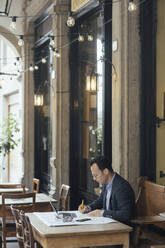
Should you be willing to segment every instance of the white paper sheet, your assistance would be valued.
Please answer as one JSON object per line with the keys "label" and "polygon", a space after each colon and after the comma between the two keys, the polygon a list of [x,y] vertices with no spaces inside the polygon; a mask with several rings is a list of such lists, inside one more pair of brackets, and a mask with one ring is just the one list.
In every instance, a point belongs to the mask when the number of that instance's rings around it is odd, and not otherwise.
{"label": "white paper sheet", "polygon": [[[58,219],[56,213],[54,212],[34,212],[35,215],[43,222],[47,225],[50,226],[62,226],[79,225],[83,225],[96,224],[94,225],[100,224],[104,224],[109,223],[116,222],[116,221],[110,218],[100,217],[92,217],[85,214],[81,214],[80,212],[76,211],[72,211],[64,212],[63,210],[63,213],[74,213],[78,216],[75,218],[73,218],[73,220],[69,222],[65,222],[61,219]],[[80,220],[86,219],[86,218],[91,220],[82,221]]]}
{"label": "white paper sheet", "polygon": [[161,213],[158,214],[162,217],[165,217],[165,212]]}

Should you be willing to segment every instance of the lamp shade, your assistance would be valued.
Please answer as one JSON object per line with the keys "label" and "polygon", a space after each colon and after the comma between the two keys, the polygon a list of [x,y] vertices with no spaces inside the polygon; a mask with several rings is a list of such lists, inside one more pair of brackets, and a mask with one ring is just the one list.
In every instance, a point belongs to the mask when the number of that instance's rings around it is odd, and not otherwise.
{"label": "lamp shade", "polygon": [[34,106],[43,106],[43,94],[35,94],[34,97]]}
{"label": "lamp shade", "polygon": [[91,92],[96,92],[97,90],[97,77],[95,73],[91,75],[87,75],[86,78],[86,91]]}

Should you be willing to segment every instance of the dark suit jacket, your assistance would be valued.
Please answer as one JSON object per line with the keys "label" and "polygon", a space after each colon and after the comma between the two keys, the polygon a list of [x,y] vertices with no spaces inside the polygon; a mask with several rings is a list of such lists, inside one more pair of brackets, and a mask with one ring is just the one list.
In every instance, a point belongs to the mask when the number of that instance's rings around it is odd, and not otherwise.
{"label": "dark suit jacket", "polygon": [[132,188],[128,182],[118,174],[116,173],[115,177],[113,181],[111,194],[110,199],[109,208],[110,209],[106,210],[106,185],[103,185],[103,188],[101,193],[99,197],[95,201],[90,204],[89,205],[91,209],[92,210],[99,209],[103,209],[104,211],[103,217],[110,217],[121,222],[128,224],[130,224],[129,221],[134,216],[135,210],[135,197],[134,192]]}

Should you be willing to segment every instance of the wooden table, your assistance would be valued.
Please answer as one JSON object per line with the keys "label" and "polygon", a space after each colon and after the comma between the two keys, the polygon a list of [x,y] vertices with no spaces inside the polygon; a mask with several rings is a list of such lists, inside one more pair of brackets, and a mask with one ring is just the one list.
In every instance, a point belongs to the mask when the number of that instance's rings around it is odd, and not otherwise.
{"label": "wooden table", "polygon": [[[0,195],[3,193],[22,193],[23,191],[23,189],[21,188],[0,188]],[[25,192],[28,192],[29,189],[27,188],[25,188]]]}
{"label": "wooden table", "polygon": [[[53,202],[57,202],[56,200],[43,193],[36,193],[36,204],[35,202],[36,211],[52,211],[52,208],[50,204],[50,199]],[[21,199],[13,200],[10,199],[6,200],[7,205],[18,205],[31,203],[28,199],[24,200]],[[0,217],[2,217],[2,197],[0,194]]]}
{"label": "wooden table", "polygon": [[129,248],[129,234],[132,230],[132,228],[119,222],[116,222],[108,224],[89,225],[57,227],[50,227],[43,223],[37,216],[32,213],[28,213],[32,226],[35,240],[36,240],[41,244],[43,248],[70,248],[85,247],[92,246],[115,245],[123,245],[123,248]]}

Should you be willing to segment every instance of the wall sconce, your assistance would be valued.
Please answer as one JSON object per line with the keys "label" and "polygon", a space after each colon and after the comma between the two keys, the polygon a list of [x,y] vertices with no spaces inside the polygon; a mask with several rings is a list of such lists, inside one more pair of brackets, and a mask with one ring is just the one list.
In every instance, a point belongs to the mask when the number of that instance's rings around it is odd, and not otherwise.
{"label": "wall sconce", "polygon": [[39,93],[36,93],[34,96],[34,106],[39,106],[37,107],[42,106],[43,106],[44,101],[43,100],[43,94]]}
{"label": "wall sconce", "polygon": [[99,61],[110,64],[112,67],[112,75],[114,79],[115,83],[116,81],[117,83],[118,77],[115,65],[107,58],[105,57],[100,57],[94,64],[93,62],[92,69],[90,69],[90,65],[87,65],[86,68],[86,87],[85,85],[86,91],[93,93],[91,92],[96,93],[97,91],[97,77],[100,75],[95,72],[95,66],[98,62]]}
{"label": "wall sconce", "polygon": [[86,78],[86,91],[91,92],[97,92],[97,77],[96,73],[92,73],[91,75],[87,75]]}
{"label": "wall sconce", "polygon": [[52,96],[54,96],[54,89],[53,85],[52,85],[46,80],[43,85],[40,85],[36,92],[34,96],[34,106],[35,106],[39,107],[44,105],[44,93],[43,95],[45,88],[46,87],[51,88],[52,90]]}

